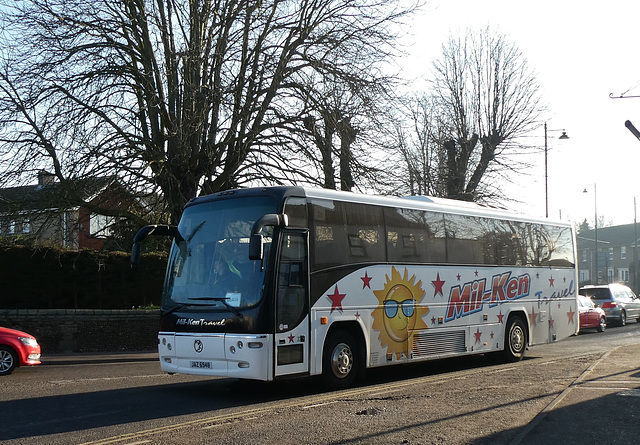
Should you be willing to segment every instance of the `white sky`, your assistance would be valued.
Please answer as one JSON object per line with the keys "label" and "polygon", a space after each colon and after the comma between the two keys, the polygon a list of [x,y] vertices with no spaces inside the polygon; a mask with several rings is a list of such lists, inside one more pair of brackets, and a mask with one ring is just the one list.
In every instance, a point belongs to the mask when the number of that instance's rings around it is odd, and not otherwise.
{"label": "white sky", "polygon": [[[640,131],[640,98],[610,99],[609,94],[640,95],[640,2],[633,0],[610,0],[602,2],[582,2],[564,0],[527,2],[508,0],[429,0],[423,11],[416,17],[410,30],[413,42],[405,73],[412,76],[428,75],[434,59],[441,55],[441,46],[450,34],[471,27],[481,28],[488,25],[517,45],[535,72],[542,91],[542,98],[548,109],[545,119],[550,130],[565,129],[570,140],[557,140],[562,132],[548,132],[549,217],[580,222],[586,218],[592,224],[595,212],[608,223],[625,224],[634,223],[634,196],[640,201],[640,143],[623,124],[628,118]],[[520,175],[505,182],[503,189],[509,198],[526,201],[523,205],[513,204],[516,210],[539,216],[545,214],[544,169],[544,156],[541,151],[537,162],[529,175]],[[544,148],[544,131],[542,127],[532,136],[532,143]],[[594,200],[594,183],[598,190]]]}

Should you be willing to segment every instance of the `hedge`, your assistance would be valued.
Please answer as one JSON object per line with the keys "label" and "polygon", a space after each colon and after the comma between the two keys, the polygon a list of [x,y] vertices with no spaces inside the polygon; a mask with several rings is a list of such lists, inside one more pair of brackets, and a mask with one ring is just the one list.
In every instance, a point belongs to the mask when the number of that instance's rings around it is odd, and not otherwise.
{"label": "hedge", "polygon": [[139,266],[132,268],[129,259],[129,254],[125,252],[100,252],[88,249],[77,251],[65,250],[49,247],[36,248],[18,245],[1,245],[0,250],[0,308],[7,309],[130,309],[134,307],[152,307],[159,306],[167,258],[165,253],[144,255]]}

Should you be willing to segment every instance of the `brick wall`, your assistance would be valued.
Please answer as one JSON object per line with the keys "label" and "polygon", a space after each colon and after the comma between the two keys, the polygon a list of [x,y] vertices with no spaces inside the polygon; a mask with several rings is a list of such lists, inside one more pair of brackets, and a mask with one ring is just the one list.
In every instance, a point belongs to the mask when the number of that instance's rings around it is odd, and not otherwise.
{"label": "brick wall", "polygon": [[48,310],[36,309],[24,310],[0,309],[0,326],[24,331],[36,337],[42,348],[43,354],[69,352],[111,352],[134,351],[151,351],[157,349],[157,337],[159,322],[159,310],[111,310],[69,309]]}

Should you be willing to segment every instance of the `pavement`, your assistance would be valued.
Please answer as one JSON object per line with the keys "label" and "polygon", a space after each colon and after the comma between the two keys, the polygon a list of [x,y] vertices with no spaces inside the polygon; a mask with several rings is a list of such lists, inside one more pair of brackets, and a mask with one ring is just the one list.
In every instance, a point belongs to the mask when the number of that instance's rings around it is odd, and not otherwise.
{"label": "pavement", "polygon": [[41,357],[42,365],[55,365],[86,364],[109,363],[129,362],[150,361],[158,361],[158,351],[134,351],[136,352],[94,353],[66,353],[44,354]]}
{"label": "pavement", "polygon": [[583,373],[520,432],[510,445],[530,445],[544,443],[545,445],[600,444],[627,444],[640,443],[640,344],[616,347],[604,354],[590,365]]}

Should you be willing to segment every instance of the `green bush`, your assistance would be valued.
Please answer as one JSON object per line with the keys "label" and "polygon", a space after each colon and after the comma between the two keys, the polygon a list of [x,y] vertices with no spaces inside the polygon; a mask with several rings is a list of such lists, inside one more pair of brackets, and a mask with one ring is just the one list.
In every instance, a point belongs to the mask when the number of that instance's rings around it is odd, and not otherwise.
{"label": "green bush", "polygon": [[130,309],[134,307],[155,307],[159,306],[167,258],[166,253],[144,254],[139,266],[132,268],[129,260],[129,252],[100,252],[88,249],[77,251],[65,250],[52,247],[37,247],[20,245],[9,243],[0,243],[0,308],[9,309]]}

